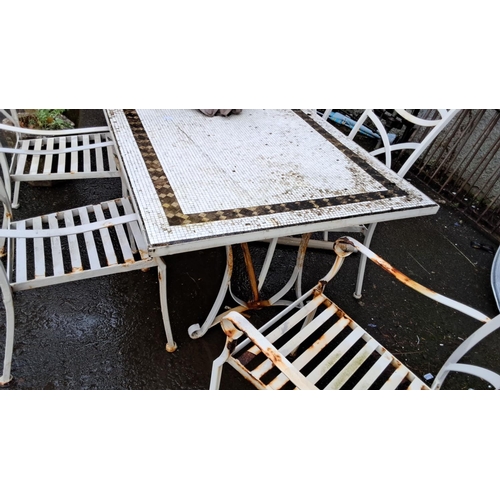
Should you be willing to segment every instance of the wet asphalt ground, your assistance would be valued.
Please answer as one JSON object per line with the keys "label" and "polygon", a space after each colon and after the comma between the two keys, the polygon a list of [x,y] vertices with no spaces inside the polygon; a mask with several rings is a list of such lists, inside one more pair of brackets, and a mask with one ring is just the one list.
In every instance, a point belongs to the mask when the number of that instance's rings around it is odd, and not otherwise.
{"label": "wet asphalt ground", "polygon": [[[225,249],[219,248],[166,257],[169,310],[177,349],[175,353],[166,353],[156,271],[126,273],[15,293],[16,331],[12,371],[13,381],[1,390],[44,389],[208,389],[211,365],[222,349],[225,337],[219,327],[215,327],[201,339],[191,340],[186,331],[192,323],[202,322],[215,297],[225,264]],[[409,180],[441,204],[440,212],[432,216],[379,224],[371,248],[409,276],[434,290],[478,309],[491,316],[498,312],[490,284],[490,273],[494,254],[470,246],[473,240],[497,248],[497,244],[481,232],[460,213],[410,176]],[[369,262],[361,302],[352,297],[356,275],[358,256],[350,256],[339,274],[325,292],[421,377],[428,373],[434,374],[457,345],[478,326],[476,321],[429,300],[406,288]],[[61,182],[49,187],[21,186],[20,208],[13,214],[17,219],[120,197],[121,191],[119,179]],[[333,253],[309,249],[306,259],[303,289],[307,289],[326,273],[333,261]],[[279,250],[274,273],[263,295],[270,294],[287,280],[287,273],[293,266],[294,248],[284,248]],[[500,371],[500,340],[492,336],[470,358],[489,368]],[[224,390],[252,388],[229,368],[225,368],[221,386]],[[82,110],[80,126],[95,126],[106,124],[101,110]],[[480,381],[470,382],[465,376],[455,375],[449,378],[449,388],[488,388]],[[264,245],[256,243],[251,246],[258,257],[263,255]],[[0,328],[4,321],[3,306],[0,306]],[[0,345],[3,354],[3,333],[1,329]],[[228,296],[224,305],[234,306]],[[249,293],[242,287],[240,294]]]}

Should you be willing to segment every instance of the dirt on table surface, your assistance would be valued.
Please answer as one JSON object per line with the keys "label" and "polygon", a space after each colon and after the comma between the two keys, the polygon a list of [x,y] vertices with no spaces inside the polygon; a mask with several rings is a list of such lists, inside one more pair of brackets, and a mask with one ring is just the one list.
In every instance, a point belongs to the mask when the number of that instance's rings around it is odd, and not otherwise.
{"label": "dirt on table surface", "polygon": [[[208,389],[212,361],[220,354],[225,339],[220,327],[213,328],[201,339],[191,340],[186,332],[190,324],[202,321],[216,295],[225,264],[224,247],[166,257],[169,310],[178,351],[167,354],[158,293],[157,271],[126,273],[15,293],[16,332],[12,372],[14,379],[4,390],[27,389]],[[436,375],[439,368],[458,344],[479,326],[478,322],[428,299],[407,288],[372,263],[368,262],[362,300],[352,298],[359,256],[348,257],[339,275],[327,286],[326,293],[420,377],[429,374]],[[445,202],[412,179],[413,183],[439,202],[442,207],[436,215],[379,224],[371,246],[376,253],[413,279],[438,292],[478,309],[491,317],[498,313],[490,282],[490,275],[494,254],[473,246],[470,242],[479,242],[496,249],[497,245]],[[13,214],[17,219],[115,198],[121,196],[120,181],[115,179],[53,183],[52,187],[22,185],[19,209]],[[304,290],[314,285],[333,263],[333,252],[310,250],[307,254],[303,282]],[[279,248],[274,272],[263,294],[270,294],[288,279],[296,248]],[[492,335],[470,355],[470,360],[500,372],[500,339]],[[450,376],[445,389],[487,388],[487,384],[458,374]],[[253,388],[229,367],[223,373],[221,389],[244,389]],[[101,110],[81,110],[80,126],[97,126],[106,124]],[[257,256],[262,256],[265,248],[260,242],[250,245]],[[235,305],[228,295],[224,305]],[[0,345],[3,349],[3,331],[0,331]]]}

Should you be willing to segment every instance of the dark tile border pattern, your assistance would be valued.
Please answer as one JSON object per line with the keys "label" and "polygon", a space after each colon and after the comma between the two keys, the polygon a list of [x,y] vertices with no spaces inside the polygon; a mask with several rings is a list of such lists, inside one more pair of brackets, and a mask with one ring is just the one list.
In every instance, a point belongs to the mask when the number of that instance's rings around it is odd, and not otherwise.
{"label": "dark tile border pattern", "polygon": [[384,177],[368,163],[332,136],[309,116],[301,110],[292,110],[301,118],[349,158],[355,162],[376,181],[385,187],[386,191],[379,191],[354,195],[350,195],[279,204],[193,214],[184,214],[181,209],[171,186],[139,117],[136,110],[123,110],[135,139],[141,152],[152,181],[159,196],[167,218],[171,226],[187,225],[191,224],[274,214],[292,211],[316,209],[326,207],[339,206],[352,203],[378,200],[405,196],[406,193]]}

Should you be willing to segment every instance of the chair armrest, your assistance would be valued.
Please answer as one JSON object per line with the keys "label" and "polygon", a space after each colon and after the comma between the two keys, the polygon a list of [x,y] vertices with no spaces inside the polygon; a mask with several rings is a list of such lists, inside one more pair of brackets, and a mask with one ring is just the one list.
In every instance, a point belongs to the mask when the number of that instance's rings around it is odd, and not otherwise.
{"label": "chair armrest", "polygon": [[0,130],[4,130],[15,133],[20,133],[28,135],[58,136],[64,136],[80,134],[90,134],[95,133],[110,132],[109,127],[94,127],[74,129],[52,130],[41,130],[31,129],[2,124],[0,122]]}
{"label": "chair armrest", "polygon": [[107,228],[132,222],[138,220],[138,215],[134,213],[122,216],[94,222],[78,226],[53,229],[0,229],[0,238],[40,238],[57,237],[83,233]]}
{"label": "chair armrest", "polygon": [[358,251],[362,253],[385,271],[404,284],[425,296],[437,302],[457,310],[478,320],[484,323],[490,321],[490,318],[479,311],[459,302],[439,294],[415,281],[410,278],[394,267],[358,241],[349,237],[345,237],[337,240],[335,247],[335,251],[351,252]]}
{"label": "chair armrest", "polygon": [[248,337],[263,353],[278,368],[300,389],[317,390],[317,387],[313,384],[290,363],[248,320],[239,313],[233,311],[226,315],[222,321],[221,325],[225,333],[231,340],[235,340],[245,333]]}

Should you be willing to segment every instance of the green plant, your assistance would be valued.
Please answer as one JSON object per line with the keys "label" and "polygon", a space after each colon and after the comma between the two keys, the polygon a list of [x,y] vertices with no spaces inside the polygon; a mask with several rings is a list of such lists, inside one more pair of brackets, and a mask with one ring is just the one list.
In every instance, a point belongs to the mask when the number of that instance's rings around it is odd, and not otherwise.
{"label": "green plant", "polygon": [[33,129],[52,130],[56,130],[69,128],[73,128],[73,124],[61,114],[66,110],[62,109],[37,109],[34,114],[28,116],[26,126]]}

